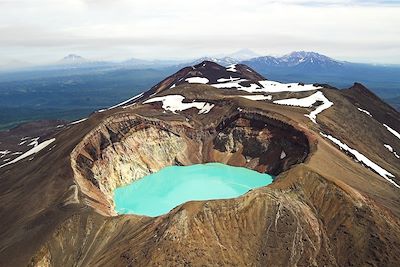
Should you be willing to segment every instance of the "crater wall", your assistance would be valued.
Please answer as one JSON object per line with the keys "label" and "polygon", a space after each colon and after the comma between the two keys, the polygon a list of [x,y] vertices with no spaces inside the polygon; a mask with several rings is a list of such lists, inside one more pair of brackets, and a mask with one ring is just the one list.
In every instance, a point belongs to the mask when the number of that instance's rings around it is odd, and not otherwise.
{"label": "crater wall", "polygon": [[174,165],[187,165],[211,162],[219,162],[231,165],[245,167],[255,170],[276,175],[296,164],[304,161],[309,152],[309,146],[307,138],[304,134],[290,125],[256,113],[236,113],[231,116],[219,119],[213,128],[206,128],[198,125],[194,126],[186,122],[169,121],[162,121],[131,115],[120,118],[111,118],[90,132],[74,150],[71,157],[76,182],[79,186],[87,204],[93,207],[103,214],[114,215],[113,191],[116,187],[128,184],[164,167]]}

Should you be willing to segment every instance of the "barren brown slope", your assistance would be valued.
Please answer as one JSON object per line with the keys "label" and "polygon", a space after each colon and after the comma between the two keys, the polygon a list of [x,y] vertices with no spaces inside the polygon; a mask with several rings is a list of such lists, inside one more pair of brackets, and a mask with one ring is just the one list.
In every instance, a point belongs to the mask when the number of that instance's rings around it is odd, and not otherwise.
{"label": "barren brown slope", "polygon": [[360,83],[356,83],[351,87],[341,91],[343,95],[347,98],[356,106],[364,110],[368,110],[375,119],[390,126],[399,132],[400,130],[400,125],[398,119],[398,112],[394,108],[383,101],[377,96]]}
{"label": "barren brown slope", "polygon": [[[23,266],[29,263],[38,266],[70,266],[199,265],[316,266],[398,266],[400,261],[400,200],[399,189],[370,169],[355,161],[327,139],[321,136],[320,132],[332,134],[395,175],[393,179],[399,182],[400,168],[398,161],[389,158],[381,143],[391,141],[396,148],[400,142],[378,122],[361,112],[339,90],[329,89],[320,90],[335,104],[318,115],[316,125],[303,115],[314,109],[277,105],[268,100],[256,101],[241,97],[234,91],[214,88],[207,85],[183,84],[162,93],[184,95],[189,104],[192,100],[209,102],[215,105],[208,114],[200,114],[194,108],[175,113],[165,112],[160,103],[140,103],[95,114],[85,121],[75,125],[70,125],[54,136],[56,146],[50,151],[44,149],[31,160],[25,160],[0,169],[1,220],[0,266]],[[112,189],[168,165],[201,163],[216,161],[279,174],[271,185],[250,192],[238,199],[189,202],[176,208],[166,215],[155,218],[131,215],[113,216]],[[282,149],[288,154],[284,159],[280,157]],[[293,94],[301,98],[305,93]]]}

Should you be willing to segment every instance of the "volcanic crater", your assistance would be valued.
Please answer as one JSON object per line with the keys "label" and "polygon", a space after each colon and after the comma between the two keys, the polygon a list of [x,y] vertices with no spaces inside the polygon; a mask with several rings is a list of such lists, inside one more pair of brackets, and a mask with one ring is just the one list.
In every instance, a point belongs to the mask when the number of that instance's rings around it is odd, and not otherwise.
{"label": "volcanic crater", "polygon": [[83,192],[91,199],[89,203],[103,214],[114,215],[113,190],[117,187],[126,185],[147,175],[158,171],[163,167],[175,165],[188,165],[213,162],[219,162],[234,166],[244,167],[264,173],[268,173],[276,176],[293,166],[304,161],[309,153],[310,149],[309,140],[303,132],[284,122],[256,112],[245,112],[241,110],[225,116],[216,116],[213,125],[192,125],[188,122],[164,121],[138,116],[127,115],[123,117],[110,118],[103,124],[92,130],[73,151],[71,159],[76,181]]}

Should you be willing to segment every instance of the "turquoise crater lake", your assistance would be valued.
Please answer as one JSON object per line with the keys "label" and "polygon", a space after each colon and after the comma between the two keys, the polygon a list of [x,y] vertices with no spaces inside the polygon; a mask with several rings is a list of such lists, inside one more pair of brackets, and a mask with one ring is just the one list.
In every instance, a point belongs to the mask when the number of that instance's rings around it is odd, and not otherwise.
{"label": "turquoise crater lake", "polygon": [[270,184],[273,180],[273,176],[261,173],[241,167],[234,167],[218,163],[208,163],[188,166],[173,166],[164,168],[158,172],[149,175],[126,186],[120,187],[115,189],[114,194],[115,210],[120,214],[134,214],[151,216],[153,217],[168,213],[172,209],[177,206],[188,201],[195,200],[200,200],[223,199],[234,198],[244,194],[250,190]]}

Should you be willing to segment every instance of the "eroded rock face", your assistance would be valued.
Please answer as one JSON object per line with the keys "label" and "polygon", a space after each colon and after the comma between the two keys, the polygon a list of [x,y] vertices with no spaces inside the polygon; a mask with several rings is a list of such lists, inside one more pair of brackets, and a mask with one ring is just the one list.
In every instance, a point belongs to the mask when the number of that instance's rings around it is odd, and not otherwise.
{"label": "eroded rock face", "polygon": [[302,162],[307,157],[309,150],[308,140],[304,134],[287,124],[253,113],[237,113],[227,118],[221,118],[217,127],[213,128],[196,128],[185,122],[178,122],[155,121],[137,116],[111,119],[88,134],[72,153],[72,164],[74,168],[76,180],[82,191],[86,194],[88,203],[98,209],[105,214],[114,214],[113,207],[113,191],[116,187],[128,184],[149,174],[158,171],[164,167],[174,165],[187,165],[210,162],[220,162],[238,166],[242,166],[262,172],[266,172],[276,175],[293,165]]}
{"label": "eroded rock face", "polygon": [[167,164],[169,165],[174,163],[176,159],[185,157],[184,153],[187,148],[185,141],[180,137],[170,132],[152,127],[137,130],[132,134],[126,137],[123,142],[119,142],[106,147],[101,153],[101,158],[95,161],[92,168],[94,175],[94,179],[98,181],[100,190],[109,194],[118,186],[127,184],[151,173],[159,170]]}
{"label": "eroded rock face", "polygon": [[[221,122],[217,128],[217,134],[213,141],[214,148],[223,154],[232,155],[227,162],[233,165],[245,166],[258,171],[276,175],[286,170],[293,165],[304,161],[309,152],[309,146],[308,141],[305,135],[291,126],[275,120],[255,114],[242,114],[238,113],[233,116]],[[241,158],[231,160],[236,153],[240,153]]]}
{"label": "eroded rock face", "polygon": [[134,116],[115,119],[104,124],[93,130],[74,151],[72,154],[72,166],[74,166],[75,178],[81,189],[89,198],[95,200],[103,205],[102,209],[103,213],[112,214],[113,210],[112,192],[116,187],[128,184],[144,176],[157,171],[166,166],[173,165],[177,163],[190,164],[193,157],[188,157],[188,149],[192,149],[198,145],[185,137],[182,133],[184,130],[184,126],[177,126],[173,127],[165,123],[146,120],[139,117]]}

